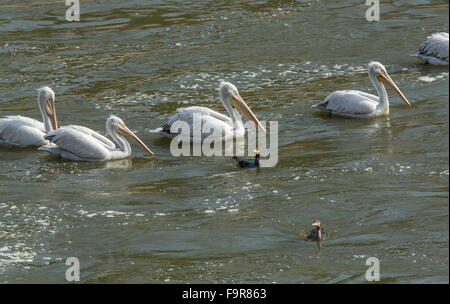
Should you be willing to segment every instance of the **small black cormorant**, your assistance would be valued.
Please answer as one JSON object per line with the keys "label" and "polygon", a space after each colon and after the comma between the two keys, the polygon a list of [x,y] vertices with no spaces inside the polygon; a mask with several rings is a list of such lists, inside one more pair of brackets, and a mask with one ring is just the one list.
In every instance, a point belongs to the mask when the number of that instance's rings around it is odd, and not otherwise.
{"label": "small black cormorant", "polygon": [[234,156],[233,158],[236,162],[237,161],[238,166],[242,168],[259,168],[260,151],[258,150],[256,150],[255,158],[252,160],[248,160]]}

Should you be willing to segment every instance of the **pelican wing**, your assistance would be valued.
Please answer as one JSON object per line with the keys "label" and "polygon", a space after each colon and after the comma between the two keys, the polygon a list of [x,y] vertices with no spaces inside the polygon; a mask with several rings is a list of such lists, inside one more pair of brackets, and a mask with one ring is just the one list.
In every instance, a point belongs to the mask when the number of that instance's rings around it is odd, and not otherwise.
{"label": "pelican wing", "polygon": [[436,33],[428,37],[426,41],[422,43],[418,51],[415,55],[433,64],[448,64],[449,54],[449,34],[441,32],[442,33]]}
{"label": "pelican wing", "polygon": [[110,140],[104,136],[97,132],[93,130],[83,126],[75,125],[69,125],[67,126],[62,127],[65,128],[70,128],[86,134],[86,135],[91,136],[107,147],[113,149],[115,148],[115,144]]}
{"label": "pelican wing", "polygon": [[36,128],[44,132],[45,130],[44,124],[41,122],[35,119],[30,118],[18,115],[14,115],[16,116],[6,116],[2,119],[0,119],[0,121],[8,120],[12,121],[13,120],[17,123],[19,123],[23,125],[25,125]]}
{"label": "pelican wing", "polygon": [[216,111],[210,109],[206,107],[194,106],[190,107],[184,108],[179,108],[176,110],[179,114],[174,115],[168,120],[171,121],[171,118],[177,120],[179,120],[175,118],[180,117],[186,117],[190,115],[188,114],[195,114],[193,113],[199,114],[203,116],[210,116],[215,118],[221,121],[232,124],[232,122],[231,118]]}
{"label": "pelican wing", "polygon": [[194,114],[200,115],[202,126],[206,123],[218,128],[226,128],[232,126],[232,119],[220,113],[205,107],[195,106],[190,107],[177,109],[177,114],[171,116],[166,123],[165,123],[159,128],[151,131],[157,133],[164,133],[167,135],[177,135],[171,133],[170,130],[171,126],[177,121],[182,121],[188,124],[192,128],[193,124]]}
{"label": "pelican wing", "polygon": [[334,92],[327,96],[325,100],[317,105],[315,106],[321,109],[329,112],[333,114],[338,114],[348,116],[369,115],[376,112],[377,107],[378,103],[378,97],[371,94],[353,90],[346,90],[344,91],[338,91]]}
{"label": "pelican wing", "polygon": [[0,144],[4,144],[10,146],[20,147],[33,146],[42,146],[48,142],[44,139],[44,127],[43,123],[31,118],[20,116],[7,116],[4,118],[0,119]]}
{"label": "pelican wing", "polygon": [[200,113],[203,115],[209,115],[214,117],[222,121],[232,123],[232,122],[231,118],[216,111],[210,109],[206,107],[194,106],[186,108],[179,108],[178,107],[177,112],[183,112],[190,111]]}
{"label": "pelican wing", "polygon": [[45,146],[39,149],[44,150],[53,154],[74,160],[102,160],[107,159],[109,152],[108,147],[94,137],[84,132],[72,127],[62,127],[56,130],[48,132],[48,134],[44,138],[57,145],[57,148],[53,148]]}

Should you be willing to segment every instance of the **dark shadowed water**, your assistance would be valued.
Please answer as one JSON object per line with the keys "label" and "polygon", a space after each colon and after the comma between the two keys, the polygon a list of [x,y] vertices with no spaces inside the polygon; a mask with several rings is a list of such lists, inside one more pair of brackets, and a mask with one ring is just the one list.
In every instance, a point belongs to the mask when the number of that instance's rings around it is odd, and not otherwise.
{"label": "dark shadowed water", "polygon": [[[449,175],[448,163],[449,103],[448,68],[423,65],[410,55],[431,32],[448,31],[448,0],[382,1],[381,22],[366,22],[364,0],[328,1],[197,1],[81,0],[81,22],[66,22],[64,0],[40,0],[24,1],[2,0],[0,7],[0,116],[15,114],[40,118],[36,102],[36,88],[47,84],[55,90],[58,118],[62,125],[79,124],[104,132],[106,117],[112,113],[122,118],[158,156],[150,157],[136,147],[131,159],[105,163],[76,163],[54,159],[35,149],[0,149],[0,283],[41,282],[65,283],[66,257],[79,257],[82,283],[184,282],[209,283],[365,283],[367,257],[380,258],[382,283],[432,283],[449,281],[449,223],[448,219]],[[232,81],[260,119],[279,121],[279,161],[276,167],[241,171],[228,157],[172,157],[169,151],[170,141],[147,132],[161,124],[178,106],[201,105],[223,112],[216,88],[221,80]],[[367,76],[367,63],[372,60],[381,61],[414,106],[408,107],[392,94],[390,116],[363,120],[319,116],[313,106],[334,90],[347,88],[375,92]],[[330,236],[319,251],[317,244],[304,241],[314,219],[320,219]]]}

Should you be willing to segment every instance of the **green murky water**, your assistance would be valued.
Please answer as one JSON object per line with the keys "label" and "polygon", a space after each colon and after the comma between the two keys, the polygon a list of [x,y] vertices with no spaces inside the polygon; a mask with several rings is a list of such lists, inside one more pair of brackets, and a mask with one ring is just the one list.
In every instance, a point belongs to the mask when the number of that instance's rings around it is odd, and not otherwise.
{"label": "green murky water", "polygon": [[[79,124],[104,132],[105,119],[111,112],[123,119],[158,156],[151,158],[135,147],[132,159],[98,164],[69,162],[50,158],[42,151],[0,148],[0,282],[65,282],[65,258],[75,256],[81,261],[81,282],[106,283],[160,282],[365,283],[366,259],[372,256],[380,258],[382,283],[448,282],[448,225],[449,170],[448,165],[449,97],[448,69],[423,65],[410,55],[431,32],[448,31],[448,1],[382,1],[381,22],[370,23],[365,20],[365,1],[233,1],[123,1],[81,1],[81,22],[65,21],[65,1],[47,0],[19,1],[3,0],[0,5],[0,116],[14,114],[39,118],[35,95],[38,87],[49,84],[56,92],[58,117],[62,125]],[[160,125],[176,108],[188,105],[204,105],[223,112],[216,90],[220,79],[232,81],[260,119],[279,121],[279,165],[258,170],[238,170],[229,158],[171,157],[168,140],[152,135],[147,131]],[[391,92],[391,115],[369,120],[342,119],[320,115],[311,106],[336,89],[350,88],[374,92],[366,73],[367,63],[373,59],[384,63],[391,75],[414,105],[406,108]],[[320,250],[315,243],[303,241],[314,219],[320,219],[331,235]]]}

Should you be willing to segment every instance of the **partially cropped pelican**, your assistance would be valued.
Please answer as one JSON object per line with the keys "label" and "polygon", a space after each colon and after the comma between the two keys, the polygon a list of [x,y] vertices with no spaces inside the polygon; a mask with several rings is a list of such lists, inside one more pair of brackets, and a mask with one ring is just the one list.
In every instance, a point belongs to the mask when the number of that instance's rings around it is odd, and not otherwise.
{"label": "partially cropped pelican", "polygon": [[120,147],[116,148],[115,144],[108,140],[98,133],[90,129],[79,126],[64,126],[47,134],[45,138],[57,146],[44,145],[38,149],[51,153],[56,156],[77,161],[103,161],[126,158],[131,155],[132,150],[130,145],[124,136],[129,138],[151,155],[155,155],[124,123],[121,119],[112,114],[106,121],[106,128],[109,134]]}
{"label": "partially cropped pelican", "polygon": [[[222,82],[219,87],[220,97],[222,102],[230,117],[224,115],[206,107],[194,106],[176,109],[178,113],[172,116],[159,128],[150,131],[150,132],[162,134],[171,138],[180,134],[171,131],[171,127],[177,122],[186,122],[190,129],[189,138],[182,138],[185,140],[195,142],[200,142],[207,137],[219,137],[223,139],[244,136],[245,130],[240,114],[241,112],[248,120],[252,121],[264,131],[265,129],[241,97],[236,87],[232,84],[228,82]],[[193,134],[196,129],[200,130],[199,134]],[[193,126],[196,120],[198,123],[198,128]]]}
{"label": "partially cropped pelican", "polygon": [[41,146],[49,142],[44,139],[44,135],[50,131],[58,128],[55,105],[55,95],[52,89],[46,86],[38,89],[38,101],[39,109],[41,113],[43,123],[31,118],[20,116],[8,116],[0,119],[0,144],[16,147]]}
{"label": "partially cropped pelican", "polygon": [[411,54],[420,58],[424,60],[428,63],[435,65],[449,65],[449,34],[444,32],[435,33],[427,37],[426,41],[422,43],[416,54]]}
{"label": "partially cropped pelican", "polygon": [[327,96],[324,101],[314,106],[332,114],[347,117],[362,118],[368,118],[389,114],[389,102],[387,93],[384,84],[390,87],[408,106],[412,105],[400,90],[388,74],[384,66],[378,62],[371,62],[369,65],[369,77],[377,92],[378,96],[355,90],[348,90],[336,91]]}

